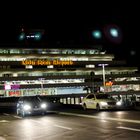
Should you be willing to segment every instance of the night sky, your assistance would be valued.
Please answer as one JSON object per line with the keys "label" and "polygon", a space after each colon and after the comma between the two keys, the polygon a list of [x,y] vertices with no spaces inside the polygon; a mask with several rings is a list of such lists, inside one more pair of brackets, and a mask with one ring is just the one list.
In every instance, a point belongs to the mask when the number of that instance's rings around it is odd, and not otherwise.
{"label": "night sky", "polygon": [[[20,6],[17,6],[16,9],[7,6],[5,10],[1,10],[1,16],[0,29],[1,33],[0,42],[0,47],[3,48],[3,47],[14,48],[19,46],[19,48],[25,46],[24,43],[18,40],[18,35],[23,27],[25,30],[30,29],[45,29],[45,34],[41,41],[35,43],[37,44],[32,46],[36,48],[38,44],[42,44],[46,47],[51,47],[53,46],[57,48],[71,46],[76,47],[88,48],[89,46],[96,45],[102,45],[105,50],[109,53],[115,53],[116,59],[120,59],[127,60],[128,65],[133,66],[138,66],[140,69],[140,63],[138,63],[140,59],[139,47],[139,32],[140,26],[139,21],[140,23],[139,9],[134,5],[126,3],[127,4],[115,3],[114,1],[112,5],[96,4],[95,3],[91,4],[90,3],[86,4],[80,2],[77,4],[69,3],[65,3],[58,5],[56,3],[51,5],[47,5],[47,4],[43,6],[43,4],[34,6],[30,4],[29,6],[26,4],[20,4]],[[111,25],[116,26],[120,29],[122,37],[120,38],[122,39],[119,43],[113,42],[108,38],[106,36],[105,32],[105,28]],[[91,34],[92,31],[99,29],[103,34],[101,39],[94,39]]]}

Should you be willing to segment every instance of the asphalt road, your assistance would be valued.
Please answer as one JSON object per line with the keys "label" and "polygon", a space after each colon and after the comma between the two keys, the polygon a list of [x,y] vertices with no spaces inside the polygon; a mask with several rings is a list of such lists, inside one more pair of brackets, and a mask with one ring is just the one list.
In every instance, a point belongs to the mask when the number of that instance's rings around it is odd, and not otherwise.
{"label": "asphalt road", "polygon": [[99,112],[91,110],[84,111],[79,108],[64,108],[66,109],[61,109],[54,111],[50,111],[44,116],[40,115],[36,115],[30,116],[23,118],[16,115],[15,112],[4,110],[6,111],[1,111],[0,116],[0,140],[79,140],[116,140],[139,140],[140,132],[140,111],[127,110],[117,111],[103,111]]}

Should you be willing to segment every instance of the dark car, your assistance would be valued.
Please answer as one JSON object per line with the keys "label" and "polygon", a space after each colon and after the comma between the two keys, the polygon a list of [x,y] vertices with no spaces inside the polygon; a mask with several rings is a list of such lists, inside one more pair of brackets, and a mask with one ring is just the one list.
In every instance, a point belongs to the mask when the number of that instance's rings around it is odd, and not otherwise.
{"label": "dark car", "polygon": [[25,97],[20,97],[17,103],[17,115],[22,115],[20,116],[25,117],[27,115],[35,114],[38,113],[45,114],[47,110],[47,103],[44,101],[38,96],[23,96]]}

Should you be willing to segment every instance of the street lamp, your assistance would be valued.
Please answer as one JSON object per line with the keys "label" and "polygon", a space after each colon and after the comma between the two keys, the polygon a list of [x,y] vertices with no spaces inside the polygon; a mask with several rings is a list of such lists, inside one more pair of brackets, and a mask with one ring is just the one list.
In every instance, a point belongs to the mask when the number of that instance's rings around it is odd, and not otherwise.
{"label": "street lamp", "polygon": [[103,82],[104,92],[105,94],[105,85],[106,87],[105,82],[105,66],[108,66],[108,64],[100,64],[97,66],[102,66],[103,72],[102,71],[103,75]]}
{"label": "street lamp", "polygon": [[43,89],[44,89],[43,85],[45,78],[39,78],[39,80],[41,83],[41,94],[43,94]]}

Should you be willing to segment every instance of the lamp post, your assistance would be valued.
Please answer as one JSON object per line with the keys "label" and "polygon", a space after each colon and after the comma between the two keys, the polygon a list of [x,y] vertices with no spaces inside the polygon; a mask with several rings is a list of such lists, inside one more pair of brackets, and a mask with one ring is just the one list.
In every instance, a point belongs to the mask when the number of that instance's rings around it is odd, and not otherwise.
{"label": "lamp post", "polygon": [[45,78],[39,78],[39,79],[41,83],[41,94],[43,94],[43,89],[44,89],[43,85],[44,81]]}
{"label": "lamp post", "polygon": [[97,66],[102,66],[103,72],[102,70],[103,76],[103,82],[104,92],[105,94],[105,85],[106,87],[105,82],[105,66],[109,65],[107,64],[100,64]]}

